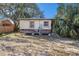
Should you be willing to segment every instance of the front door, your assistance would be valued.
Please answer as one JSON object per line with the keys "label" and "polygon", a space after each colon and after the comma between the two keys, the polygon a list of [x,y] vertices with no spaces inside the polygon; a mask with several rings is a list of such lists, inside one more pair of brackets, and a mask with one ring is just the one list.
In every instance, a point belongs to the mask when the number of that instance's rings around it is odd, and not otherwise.
{"label": "front door", "polygon": [[43,25],[39,24],[38,31],[39,34],[41,34],[42,26]]}

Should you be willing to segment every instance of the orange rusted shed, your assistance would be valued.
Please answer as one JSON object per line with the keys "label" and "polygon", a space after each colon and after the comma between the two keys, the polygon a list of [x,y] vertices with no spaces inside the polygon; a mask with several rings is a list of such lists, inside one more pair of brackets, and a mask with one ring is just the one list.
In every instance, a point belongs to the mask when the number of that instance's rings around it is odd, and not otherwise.
{"label": "orange rusted shed", "polygon": [[4,18],[6,19],[0,20],[0,33],[2,33],[13,32],[15,28],[15,24],[14,23],[11,19],[8,18]]}

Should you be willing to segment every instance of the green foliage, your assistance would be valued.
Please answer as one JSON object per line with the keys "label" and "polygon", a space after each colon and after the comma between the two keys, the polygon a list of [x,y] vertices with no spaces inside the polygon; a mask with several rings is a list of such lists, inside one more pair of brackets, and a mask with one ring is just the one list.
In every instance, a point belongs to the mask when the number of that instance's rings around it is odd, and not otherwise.
{"label": "green foliage", "polygon": [[33,3],[29,4],[31,3],[4,3],[0,4],[0,14],[2,14],[6,16],[6,17],[10,17],[12,19],[16,20],[18,18],[31,18],[35,17],[36,19],[36,17],[41,18],[42,17],[43,19],[44,16],[42,11],[40,11],[40,10],[37,5],[38,4]]}
{"label": "green foliage", "polygon": [[[41,11],[40,10],[37,5],[38,4],[32,3],[3,3],[1,4],[0,5],[0,14],[10,18],[14,20],[15,21],[17,20],[17,18],[44,18],[43,12]],[[16,21],[15,23],[16,25],[16,29],[15,30],[16,32],[19,28],[18,29],[18,24],[16,24]]]}
{"label": "green foliage", "polygon": [[79,9],[79,5],[78,7],[79,4],[75,5],[77,4],[59,4],[58,11],[57,12],[56,19],[57,19],[54,26],[54,31],[60,35],[64,37],[68,37],[77,38],[79,35],[78,36],[79,32],[76,30],[79,29],[79,11],[78,13]]}
{"label": "green foliage", "polygon": [[69,35],[73,38],[76,38],[77,34],[77,32],[73,29],[71,29],[69,33],[71,34]]}
{"label": "green foliage", "polygon": [[74,25],[79,26],[79,15],[76,15],[74,18],[74,23],[73,21]]}

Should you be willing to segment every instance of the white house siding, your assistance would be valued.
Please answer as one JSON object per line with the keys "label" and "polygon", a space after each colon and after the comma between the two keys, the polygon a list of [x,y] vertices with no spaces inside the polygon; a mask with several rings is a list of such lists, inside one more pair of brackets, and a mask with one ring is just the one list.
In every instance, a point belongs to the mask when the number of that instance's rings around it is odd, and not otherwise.
{"label": "white house siding", "polygon": [[[43,32],[47,32],[48,29],[48,32],[51,31],[51,20],[25,20],[20,20],[20,28],[21,32],[22,32],[28,33],[37,32],[39,29],[41,33],[42,32],[43,34]],[[30,28],[30,21],[34,21],[34,28]],[[44,24],[45,21],[47,21],[49,24],[49,26],[45,27]],[[41,27],[41,29],[38,28]]]}
{"label": "white house siding", "polygon": [[[42,26],[42,29],[51,29],[51,20],[41,20],[40,23],[41,28]],[[49,22],[49,26],[45,27],[44,24],[45,21]]]}
{"label": "white house siding", "polygon": [[[21,20],[20,23],[20,29],[38,29],[39,25],[39,21],[29,20]],[[30,28],[30,21],[34,21],[34,28]]]}
{"label": "white house siding", "polygon": [[20,23],[20,29],[29,29],[29,21],[22,20],[18,23]]}

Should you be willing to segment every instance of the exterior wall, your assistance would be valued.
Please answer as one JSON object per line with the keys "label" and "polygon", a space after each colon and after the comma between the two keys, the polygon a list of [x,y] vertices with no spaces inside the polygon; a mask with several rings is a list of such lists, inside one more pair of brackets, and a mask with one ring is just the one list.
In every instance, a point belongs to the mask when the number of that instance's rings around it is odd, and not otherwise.
{"label": "exterior wall", "polygon": [[[41,27],[41,28],[40,32],[43,33],[50,33],[51,31],[51,20],[20,20],[19,23],[20,28],[20,32],[29,33],[34,33],[32,32],[37,33],[38,33],[39,27]],[[30,21],[34,21],[34,28],[30,28]],[[49,22],[49,26],[45,27],[44,24],[45,21]]]}
{"label": "exterior wall", "polygon": [[4,27],[0,27],[0,33],[3,33],[10,32],[14,31],[14,26],[6,26]]}
{"label": "exterior wall", "polygon": [[[39,25],[39,21],[37,20],[20,20],[20,29],[38,29]],[[34,21],[34,28],[30,28],[30,21]]]}
{"label": "exterior wall", "polygon": [[30,29],[29,26],[29,21],[21,20],[19,23],[20,29]]}
{"label": "exterior wall", "polygon": [[[8,20],[3,20],[5,21],[0,21],[0,33],[5,33],[14,31],[15,25],[10,23]],[[9,26],[5,26],[2,24],[9,24]]]}
{"label": "exterior wall", "polygon": [[[42,27],[42,29],[51,29],[51,20],[41,20],[40,23],[40,27]],[[46,21],[50,24],[46,27],[44,26],[44,22]]]}
{"label": "exterior wall", "polygon": [[[41,21],[37,20],[20,20],[19,24],[20,23],[19,25],[21,30],[22,29],[39,29],[40,26],[42,29],[51,29],[51,20],[39,20]],[[34,28],[30,28],[30,21],[34,21]],[[44,21],[48,21],[49,22],[49,26],[45,27],[44,25]]]}

